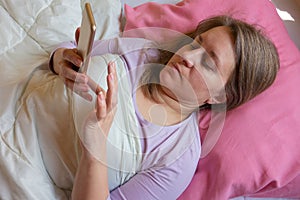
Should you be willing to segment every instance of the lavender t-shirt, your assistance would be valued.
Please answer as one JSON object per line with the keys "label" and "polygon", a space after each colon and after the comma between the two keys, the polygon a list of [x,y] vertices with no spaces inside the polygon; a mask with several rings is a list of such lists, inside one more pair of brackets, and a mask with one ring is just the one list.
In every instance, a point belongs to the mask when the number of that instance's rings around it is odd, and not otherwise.
{"label": "lavender t-shirt", "polygon": [[[144,71],[145,66],[157,58],[157,51],[153,43],[144,39],[136,38],[115,38],[113,39],[96,41],[93,47],[92,56],[100,55],[108,53],[120,55],[124,62],[128,75],[131,84],[132,96],[136,113],[137,120],[139,124],[139,133],[143,156],[142,157],[141,169],[135,175],[122,185],[112,190],[108,199],[148,200],[157,199],[167,200],[175,199],[183,192],[190,182],[194,174],[200,156],[201,148],[198,125],[197,114],[193,113],[185,120],[175,125],[167,126],[159,126],[147,121],[143,117],[138,111],[135,99],[135,92],[139,82],[140,77]],[[72,48],[76,47],[74,43],[62,43],[60,47]]]}

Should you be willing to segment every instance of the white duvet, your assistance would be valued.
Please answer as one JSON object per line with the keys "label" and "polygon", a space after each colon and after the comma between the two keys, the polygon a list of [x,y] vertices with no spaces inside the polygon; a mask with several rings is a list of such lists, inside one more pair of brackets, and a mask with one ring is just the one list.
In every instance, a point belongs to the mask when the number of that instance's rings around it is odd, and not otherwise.
{"label": "white duvet", "polygon": [[[1,132],[9,128],[14,120],[15,111],[14,106],[24,88],[24,85],[33,69],[48,61],[49,55],[56,45],[64,41],[74,40],[74,33],[76,28],[80,26],[81,18],[81,9],[86,1],[80,0],[34,0],[30,1],[14,0],[0,0],[0,25],[1,29],[0,34],[0,100],[1,104],[0,109],[0,128]],[[121,6],[119,1],[115,0],[110,1],[104,0],[91,0],[91,2],[98,27],[96,34],[96,38],[101,38],[114,37],[119,34],[119,19],[121,11]]]}
{"label": "white duvet", "polygon": [[[20,97],[15,106],[16,111],[14,120],[11,127],[1,133],[0,164],[1,162],[0,179],[0,193],[1,199],[69,199],[73,183],[80,153],[79,139],[82,133],[80,132],[83,120],[94,107],[95,103],[86,101],[66,88],[61,80],[47,69],[47,65],[41,65],[33,71],[24,87],[24,91],[21,93]],[[109,187],[111,190],[128,180],[138,170],[141,157],[139,146],[139,142],[136,136],[137,130],[136,122],[134,117],[135,113],[132,102],[128,96],[130,93],[129,83],[125,75],[126,71],[121,60],[118,56],[110,55],[92,57],[88,72],[94,80],[105,88],[106,67],[108,62],[114,60],[117,65],[119,80],[119,100],[117,112],[108,139],[108,155],[108,159]],[[120,134],[122,130],[126,134]]]}
{"label": "white duvet", "polygon": [[[47,71],[47,64],[50,53],[56,45],[64,41],[73,40],[74,31],[80,25],[81,17],[81,10],[85,1],[61,0],[37,0],[31,1],[9,0],[0,0],[0,7],[0,101],[0,199],[8,200],[29,199],[52,199],[68,199],[77,164],[77,137],[73,119],[72,104],[69,100],[74,97],[62,84],[61,80]],[[121,12],[121,6],[119,1],[91,1],[98,27],[96,38],[116,37],[119,32],[119,16]],[[115,182],[110,181],[110,188],[114,187],[129,177],[119,175]],[[73,142],[65,142],[69,139]],[[60,134],[63,129],[64,135]]]}

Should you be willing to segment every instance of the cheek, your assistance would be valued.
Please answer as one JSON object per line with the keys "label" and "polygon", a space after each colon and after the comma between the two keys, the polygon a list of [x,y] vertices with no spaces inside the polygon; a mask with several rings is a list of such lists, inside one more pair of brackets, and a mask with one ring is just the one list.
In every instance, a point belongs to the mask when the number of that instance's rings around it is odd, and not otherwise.
{"label": "cheek", "polygon": [[168,95],[171,95],[176,99],[182,103],[180,104],[187,105],[194,105],[197,100],[197,95],[193,86],[190,81],[186,78],[184,77],[180,77],[178,74],[170,72],[168,69],[163,69],[160,74],[160,84],[170,91]]}
{"label": "cheek", "polygon": [[198,71],[194,71],[190,77],[189,78],[190,83],[192,86],[194,90],[197,95],[199,101],[202,101],[202,103],[206,101],[212,97],[219,97],[225,94],[224,86],[223,81],[221,75],[217,72],[209,70],[204,69],[200,70],[198,68]]}
{"label": "cheek", "polygon": [[206,79],[202,74],[197,72],[198,73],[195,73],[191,76],[189,78],[189,82],[193,89],[198,99],[203,99],[201,100],[208,98],[209,94],[209,90],[207,84],[208,84]]}

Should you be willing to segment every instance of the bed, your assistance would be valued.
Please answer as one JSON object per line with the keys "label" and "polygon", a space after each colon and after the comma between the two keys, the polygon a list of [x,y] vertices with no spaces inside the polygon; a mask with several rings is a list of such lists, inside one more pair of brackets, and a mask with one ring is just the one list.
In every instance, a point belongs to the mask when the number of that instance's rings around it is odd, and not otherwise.
{"label": "bed", "polygon": [[[203,152],[192,182],[178,200],[203,199],[233,199],[237,200],[248,199],[300,199],[300,91],[297,87],[300,83],[300,43],[299,39],[300,5],[299,0],[286,2],[274,0],[247,0],[243,1],[233,0],[160,0],[155,1],[115,0],[91,0],[98,28],[95,38],[100,39],[124,36],[150,38],[151,34],[142,31],[132,32],[132,30],[144,27],[162,27],[181,32],[189,32],[200,19],[221,13],[229,14],[260,26],[276,45],[280,56],[281,68],[277,79],[270,89],[236,110],[227,113],[218,136],[213,136],[210,128],[215,118],[209,112],[200,114],[199,127],[202,141]],[[53,100],[66,104],[72,94],[50,73],[44,76],[31,76],[36,69],[46,70],[51,52],[60,42],[74,40],[74,30],[80,25],[81,13],[85,1],[61,0],[34,0],[30,1],[10,0],[0,0],[0,22],[1,26],[0,37],[0,103],[0,199],[68,199],[77,164],[74,160],[68,159],[77,155],[72,146],[66,146],[64,140],[74,138],[75,128],[65,121],[72,121],[72,107],[54,107]],[[69,176],[63,177],[58,173],[60,166],[55,161],[60,156],[65,158],[69,167]],[[42,86],[50,83],[58,89],[44,91],[30,85],[35,81]],[[61,152],[55,152],[59,156],[45,161],[42,155],[55,151],[56,147],[63,147]],[[34,98],[28,103],[32,90],[40,94],[39,98]],[[41,141],[40,130],[52,136]],[[67,113],[66,114],[49,117],[49,112]],[[58,185],[49,174],[55,175],[60,184]],[[64,137],[55,133],[65,131]],[[53,140],[57,141],[54,143],[46,143]],[[24,101],[27,106],[23,109]]]}

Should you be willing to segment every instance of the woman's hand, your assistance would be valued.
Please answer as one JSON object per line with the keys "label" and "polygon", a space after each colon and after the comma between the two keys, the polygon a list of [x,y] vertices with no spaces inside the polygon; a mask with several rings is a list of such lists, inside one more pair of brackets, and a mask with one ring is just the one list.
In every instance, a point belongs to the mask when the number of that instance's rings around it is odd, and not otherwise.
{"label": "woman's hand", "polygon": [[[92,95],[89,92],[90,87],[89,83],[91,82],[86,74],[78,73],[78,69],[82,66],[83,61],[81,57],[78,53],[77,49],[58,48],[54,53],[52,59],[52,67],[55,73],[57,73],[61,79],[62,79],[66,86],[85,99],[89,101],[93,100],[92,99]],[[78,42],[80,32],[80,28],[77,28],[76,32],[75,33],[75,39],[78,44]],[[94,92],[96,92],[95,90],[94,88]]]}
{"label": "woman's hand", "polygon": [[106,91],[102,88],[98,86],[97,90],[99,91],[97,95],[96,105],[96,109],[89,114],[86,119],[83,127],[82,137],[82,141],[84,153],[92,154],[93,157],[99,160],[103,160],[102,156],[107,153],[103,153],[106,149],[106,142],[117,108],[118,86],[115,63],[111,62],[108,65],[108,71],[107,80],[108,90]]}
{"label": "woman's hand", "polygon": [[82,64],[82,58],[78,55],[77,50],[78,49],[72,49],[60,48],[55,51],[55,52],[52,58],[53,62],[52,61],[54,71],[56,72],[63,81],[66,86],[85,99],[91,102],[92,98],[93,97],[89,93],[90,88],[88,84],[89,79],[87,75],[80,73],[73,69],[79,69]]}
{"label": "woman's hand", "polygon": [[115,64],[111,62],[108,65],[108,71],[107,80],[108,90],[106,91],[102,88],[98,86],[98,91],[96,103],[96,109],[90,113],[85,120],[81,137],[81,141],[83,152],[78,168],[72,192],[72,200],[79,200],[86,199],[84,200],[95,199],[105,199],[109,196],[108,177],[106,158],[106,141],[116,112],[117,106],[118,87]]}

